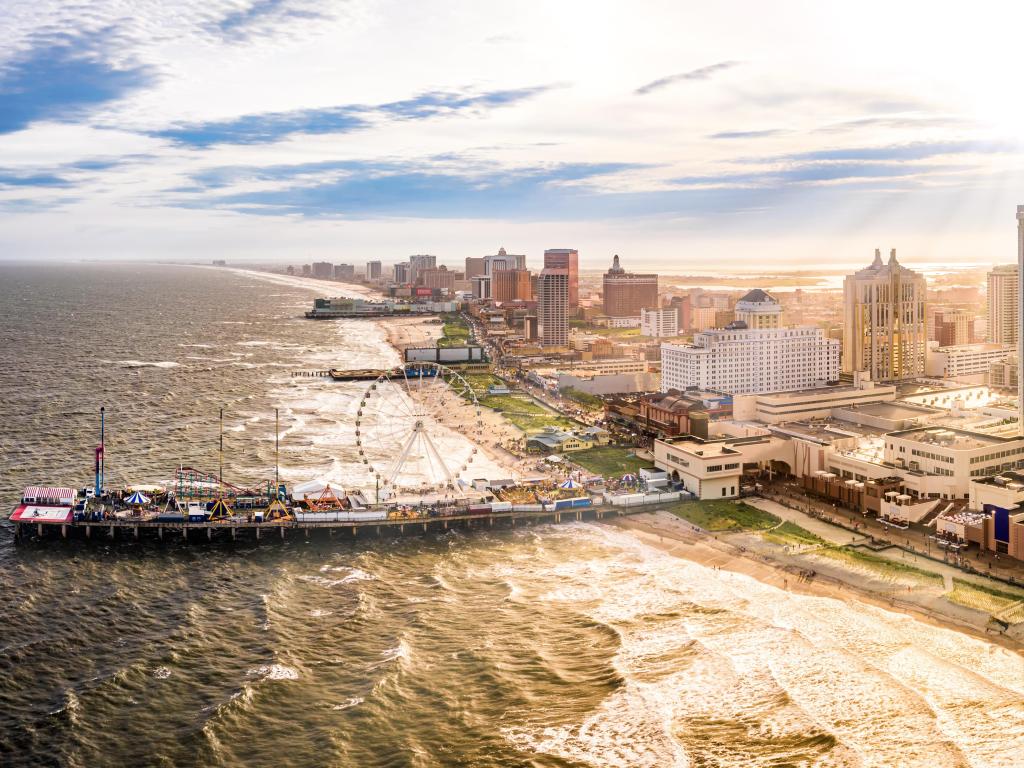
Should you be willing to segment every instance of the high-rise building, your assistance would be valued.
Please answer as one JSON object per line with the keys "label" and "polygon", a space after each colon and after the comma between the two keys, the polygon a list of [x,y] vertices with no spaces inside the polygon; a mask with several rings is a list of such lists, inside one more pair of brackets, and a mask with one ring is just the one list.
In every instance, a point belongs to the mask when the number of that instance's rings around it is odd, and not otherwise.
{"label": "high-rise building", "polygon": [[497,254],[484,256],[484,275],[490,277],[497,271],[520,269],[525,269],[525,255],[508,254],[502,246]]}
{"label": "high-rise building", "polygon": [[314,262],[311,266],[311,271],[312,277],[322,279],[330,279],[333,277],[334,269],[333,265],[328,262]]}
{"label": "high-rise building", "polygon": [[466,257],[465,262],[465,280],[471,280],[475,277],[484,275],[486,267],[485,262],[485,257]]}
{"label": "high-rise building", "polygon": [[890,382],[924,376],[927,341],[926,282],[924,276],[899,264],[893,248],[888,263],[884,263],[877,248],[872,265],[844,278],[844,309],[843,372],[866,371],[873,381]]}
{"label": "high-rise building", "polygon": [[411,283],[410,262],[404,262],[402,263],[398,263],[393,266],[393,278],[394,282],[400,285]]}
{"label": "high-rise building", "polygon": [[[1017,332],[1017,349],[1018,371],[1018,434],[1024,435],[1024,377],[1020,368],[1024,366],[1024,317],[1024,311],[1018,303],[1017,320],[1018,325]],[[1024,205],[1018,205],[1016,214],[1018,223],[1018,302],[1024,299]]]}
{"label": "high-rise building", "polygon": [[621,267],[619,257],[615,254],[612,266],[605,274],[603,280],[603,295],[604,313],[611,317],[639,317],[641,308],[658,305],[658,276],[654,274],[639,274],[627,272]]}
{"label": "high-rise building", "polygon": [[672,297],[670,305],[676,309],[678,315],[677,328],[680,333],[690,330],[692,326],[692,319],[691,315],[692,309],[692,301],[690,295]]}
{"label": "high-rise building", "polygon": [[1016,345],[1017,339],[1019,304],[1018,283],[1019,277],[1017,264],[994,266],[987,276],[987,340],[992,343],[1007,345]]}
{"label": "high-rise building", "polygon": [[442,266],[437,268],[425,268],[420,270],[418,275],[417,284],[425,288],[438,289],[444,292],[450,293],[454,291],[455,275],[455,271],[449,271],[446,266]]}
{"label": "high-rise building", "polygon": [[514,269],[512,270],[499,270],[493,273],[491,280],[491,297],[497,302],[528,301],[532,300],[532,284],[530,272],[525,269]]}
{"label": "high-rise building", "polygon": [[342,264],[334,265],[334,279],[340,281],[352,281],[355,277],[355,269],[354,265],[347,264]]}
{"label": "high-rise building", "polygon": [[369,261],[366,263],[365,276],[367,280],[379,280],[381,277],[382,269],[382,265],[380,261]]}
{"label": "high-rise building", "polygon": [[670,337],[677,336],[679,332],[678,325],[678,308],[668,307],[641,308],[641,335],[648,337]]}
{"label": "high-rise building", "polygon": [[432,255],[414,255],[409,257],[409,282],[416,284],[421,270],[436,268],[436,256]]}
{"label": "high-rise building", "polygon": [[839,342],[825,337],[823,329],[806,326],[802,327],[751,330],[743,328],[725,328],[696,333],[693,344],[684,345],[665,343],[661,344],[662,391],[687,389],[691,387],[734,394],[758,394],[806,389],[824,385],[839,380]]}
{"label": "high-rise building", "polygon": [[544,269],[540,274],[538,282],[538,336],[543,347],[566,347],[568,343],[568,288],[569,280],[568,269]]}
{"label": "high-rise building", "polygon": [[932,311],[932,328],[931,339],[938,342],[941,347],[968,345],[971,341],[974,315],[966,310],[941,308]]}
{"label": "high-rise building", "polygon": [[771,329],[781,327],[782,306],[776,299],[761,289],[754,289],[742,297],[736,304],[734,310],[734,320],[745,323],[747,329]]}
{"label": "high-rise building", "polygon": [[544,253],[544,268],[565,269],[569,272],[569,305],[571,311],[579,307],[579,282],[578,253],[577,249],[547,249]]}

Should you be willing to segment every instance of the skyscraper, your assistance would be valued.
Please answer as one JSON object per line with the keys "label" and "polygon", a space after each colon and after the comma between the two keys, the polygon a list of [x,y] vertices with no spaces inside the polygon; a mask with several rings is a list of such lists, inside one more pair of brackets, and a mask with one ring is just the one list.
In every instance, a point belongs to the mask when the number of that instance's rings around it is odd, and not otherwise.
{"label": "skyscraper", "polygon": [[380,261],[368,261],[366,264],[365,276],[367,280],[377,280],[381,278],[382,265]]}
{"label": "skyscraper", "polygon": [[436,268],[436,256],[432,255],[414,255],[409,257],[409,263],[410,267],[408,280],[413,283],[417,282],[421,271],[427,269],[432,269]]}
{"label": "skyscraper", "polygon": [[496,302],[527,301],[532,300],[532,285],[530,271],[523,269],[514,269],[510,270],[500,270],[493,273],[491,281],[492,292],[491,296]]}
{"label": "skyscraper", "polygon": [[578,251],[574,249],[547,249],[544,253],[544,268],[567,269],[569,277],[569,310],[575,310],[579,305]]}
{"label": "skyscraper", "polygon": [[987,313],[987,340],[992,343],[1007,345],[1016,345],[1019,308],[1018,283],[1018,266],[1014,264],[994,266],[987,276],[987,298],[988,302]]}
{"label": "skyscraper", "polygon": [[603,297],[604,313],[611,317],[639,317],[641,308],[658,306],[658,276],[654,274],[638,274],[626,272],[620,265],[619,256],[615,254],[612,266],[605,274],[603,280]]}
{"label": "skyscraper", "polygon": [[867,371],[874,381],[888,382],[924,376],[927,339],[926,296],[926,280],[923,276],[899,264],[893,248],[887,264],[882,261],[880,251],[876,249],[873,264],[844,278],[844,317],[843,372]]}
{"label": "skyscraper", "polygon": [[465,280],[472,280],[472,278],[485,275],[485,257],[466,257],[465,262]]}
{"label": "skyscraper", "polygon": [[[1018,304],[1017,317],[1018,321],[1017,338],[1017,354],[1018,366],[1024,367],[1024,331],[1021,326],[1024,322],[1024,312],[1019,303],[1024,297],[1024,205],[1017,205],[1018,233]],[[1024,435],[1024,375],[1020,375],[1024,372],[1018,367],[1018,434]]]}
{"label": "skyscraper", "polygon": [[485,269],[484,275],[489,277],[493,276],[495,272],[505,270],[521,269],[525,268],[525,255],[508,254],[503,246],[496,254],[483,257]]}
{"label": "skyscraper", "polygon": [[568,269],[543,269],[540,274],[538,284],[538,334],[542,347],[566,347],[568,343],[568,290],[569,278]]}

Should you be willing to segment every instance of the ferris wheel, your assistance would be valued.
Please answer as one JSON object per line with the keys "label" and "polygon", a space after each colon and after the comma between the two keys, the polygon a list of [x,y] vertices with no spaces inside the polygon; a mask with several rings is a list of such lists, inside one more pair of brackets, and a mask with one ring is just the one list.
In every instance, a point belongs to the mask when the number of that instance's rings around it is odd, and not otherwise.
{"label": "ferris wheel", "polygon": [[[474,390],[460,374],[442,365],[425,362],[404,366],[394,372],[379,376],[362,395],[357,413],[355,433],[359,459],[369,470],[381,489],[389,495],[399,492],[444,488],[459,491],[459,475],[467,471],[477,456],[477,445],[483,434],[481,411]],[[467,440],[459,439],[456,433],[463,435]]]}

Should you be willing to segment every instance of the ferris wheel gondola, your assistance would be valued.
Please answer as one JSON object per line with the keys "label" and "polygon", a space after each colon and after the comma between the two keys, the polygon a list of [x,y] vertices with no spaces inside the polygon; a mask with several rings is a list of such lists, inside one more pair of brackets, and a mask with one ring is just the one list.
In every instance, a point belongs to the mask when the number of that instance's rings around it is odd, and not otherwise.
{"label": "ferris wheel gondola", "polygon": [[[449,490],[460,493],[459,477],[467,471],[479,454],[476,446],[483,434],[481,410],[472,386],[457,372],[443,365],[425,362],[403,367],[396,372],[381,375],[368,386],[360,400],[355,423],[355,433],[358,456],[384,493],[391,495],[402,490]],[[455,431],[469,440],[452,440]],[[456,425],[450,429],[445,423]]]}

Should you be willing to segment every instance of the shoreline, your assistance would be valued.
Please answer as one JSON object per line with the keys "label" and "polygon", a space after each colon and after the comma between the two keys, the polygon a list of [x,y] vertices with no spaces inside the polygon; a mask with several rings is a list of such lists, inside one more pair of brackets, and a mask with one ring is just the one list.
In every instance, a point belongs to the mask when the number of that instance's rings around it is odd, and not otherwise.
{"label": "shoreline", "polygon": [[628,532],[644,543],[668,554],[703,566],[746,575],[762,583],[797,594],[836,599],[845,602],[856,601],[880,609],[900,614],[933,626],[970,635],[1024,656],[1024,642],[1008,633],[989,631],[982,612],[969,609],[958,610],[952,603],[947,611],[912,599],[898,598],[870,585],[864,576],[849,569],[845,574],[833,567],[828,573],[817,571],[812,578],[802,578],[800,572],[808,570],[777,557],[732,543],[727,537],[742,537],[749,534],[738,532],[712,534],[667,511],[656,511],[637,514],[607,521],[612,525]]}

